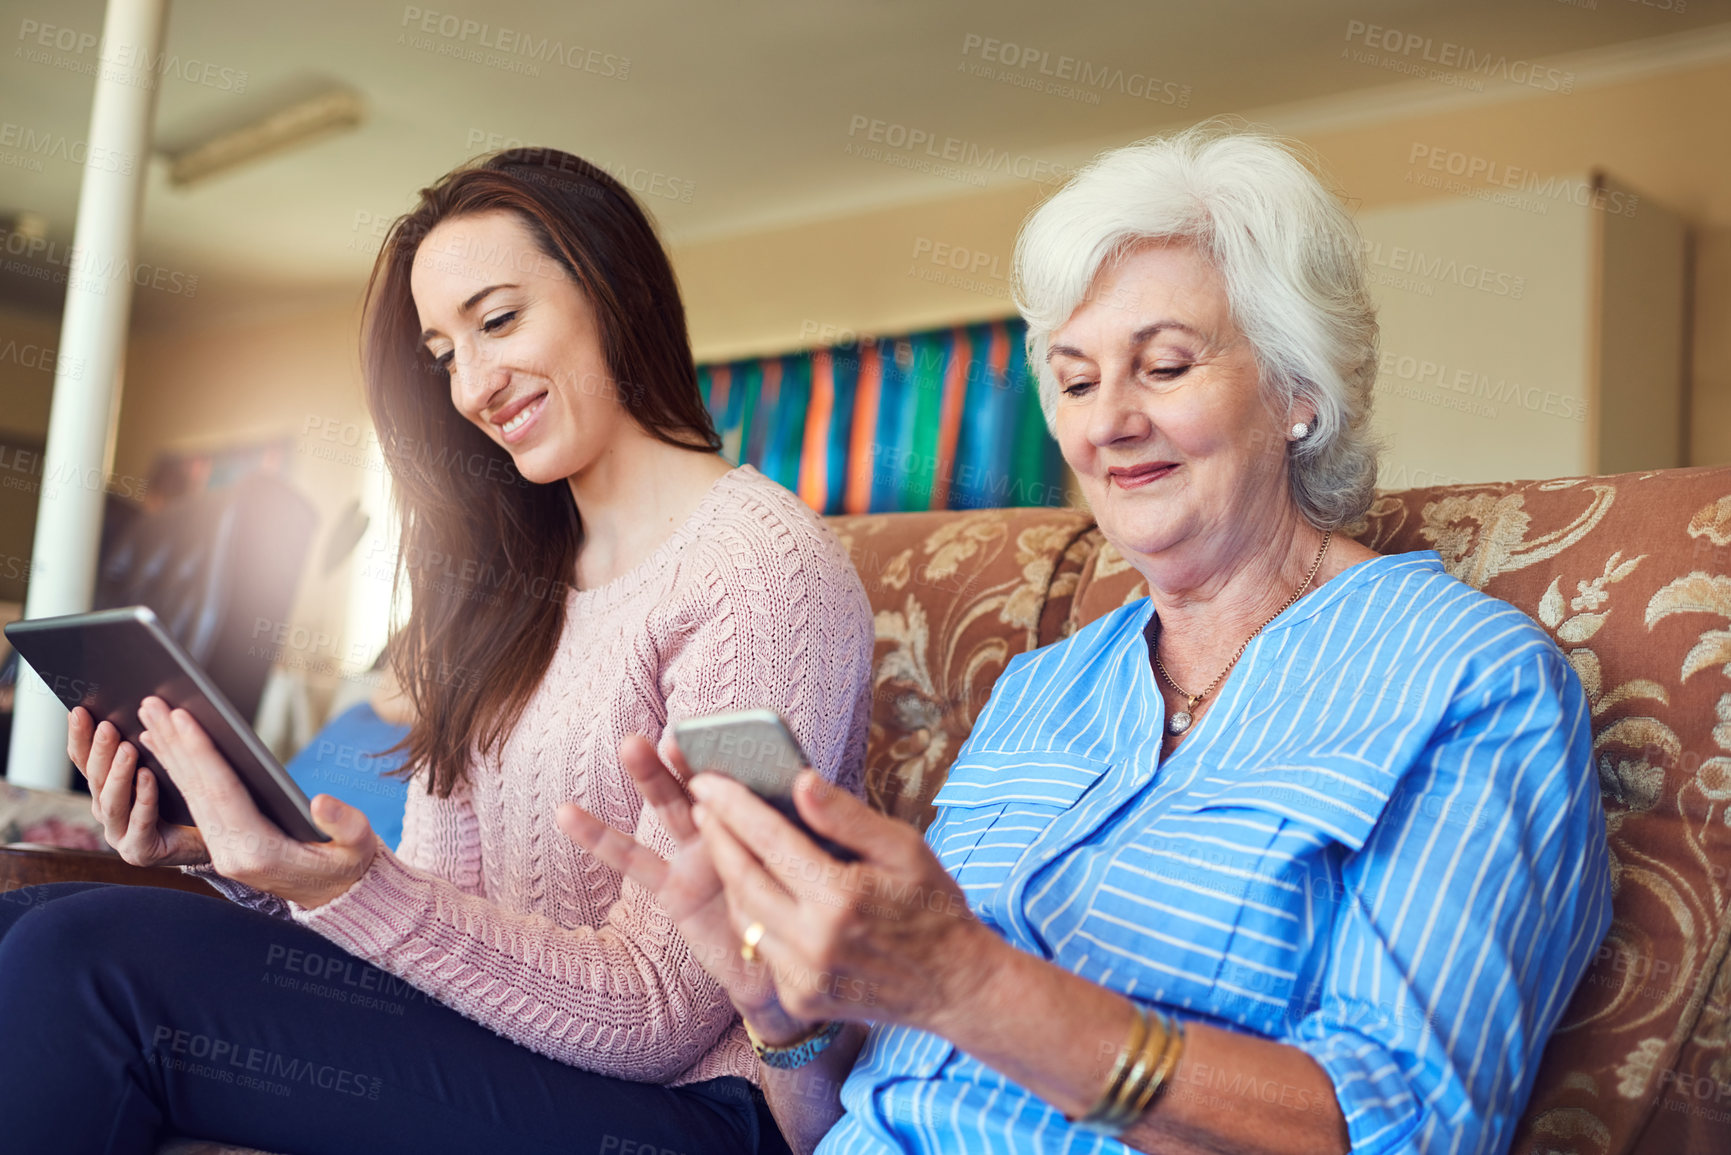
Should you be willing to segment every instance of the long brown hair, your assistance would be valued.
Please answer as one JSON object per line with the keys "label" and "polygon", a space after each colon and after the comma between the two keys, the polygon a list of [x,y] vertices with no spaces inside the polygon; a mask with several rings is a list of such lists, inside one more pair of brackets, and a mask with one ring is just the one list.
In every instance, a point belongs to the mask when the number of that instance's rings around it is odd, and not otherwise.
{"label": "long brown hair", "polygon": [[717,451],[721,443],[700,397],[677,280],[649,219],[630,193],[602,170],[575,156],[550,149],[520,148],[480,158],[421,191],[418,206],[393,223],[368,281],[361,353],[368,404],[394,488],[401,529],[397,574],[407,576],[411,603],[407,622],[390,643],[391,666],[417,715],[407,737],[405,773],[427,769],[429,791],[445,798],[467,773],[471,754],[498,751],[549,667],[562,630],[583,527],[566,481],[535,485],[517,473],[509,453],[462,416],[451,402],[448,375],[424,348],[409,276],[417,248],[436,224],[460,216],[502,210],[518,215],[543,253],[572,277],[594,309],[607,368],[622,406],[641,428],[664,443],[703,452]]}

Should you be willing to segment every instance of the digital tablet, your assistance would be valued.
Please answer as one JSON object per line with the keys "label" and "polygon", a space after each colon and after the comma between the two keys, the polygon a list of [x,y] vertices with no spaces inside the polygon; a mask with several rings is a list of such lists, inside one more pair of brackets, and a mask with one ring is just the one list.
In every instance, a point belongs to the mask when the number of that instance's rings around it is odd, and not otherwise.
{"label": "digital tablet", "polygon": [[136,713],[143,698],[154,695],[173,708],[184,708],[195,718],[247,788],[259,811],[291,838],[305,842],[330,841],[311,819],[309,799],[203,670],[166,631],[151,608],[142,605],[104,611],[19,621],[4,626],[5,637],[68,709],[83,705],[97,723],[107,719],[137,749],[140,763],[157,775],[160,818],[170,824],[195,825],[185,800],[153,755],[137,741],[144,728]]}

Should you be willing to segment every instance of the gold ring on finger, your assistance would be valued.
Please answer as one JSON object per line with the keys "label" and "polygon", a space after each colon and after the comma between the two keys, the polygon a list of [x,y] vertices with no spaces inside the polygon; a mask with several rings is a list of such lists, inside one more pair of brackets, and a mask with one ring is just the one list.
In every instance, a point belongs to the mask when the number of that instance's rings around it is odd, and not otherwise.
{"label": "gold ring on finger", "polygon": [[766,933],[766,926],[760,921],[754,921],[743,931],[740,953],[743,960],[749,964],[757,961],[757,948]]}

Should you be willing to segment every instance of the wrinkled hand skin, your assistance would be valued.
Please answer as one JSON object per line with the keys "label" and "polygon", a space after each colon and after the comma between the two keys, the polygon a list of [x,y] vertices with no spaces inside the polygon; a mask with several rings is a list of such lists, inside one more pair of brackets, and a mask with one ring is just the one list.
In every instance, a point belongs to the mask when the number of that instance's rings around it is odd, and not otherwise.
{"label": "wrinkled hand skin", "polygon": [[872,811],[865,803],[807,771],[796,781],[795,804],[813,830],[858,853],[859,861],[845,864],[823,852],[807,835],[738,783],[714,774],[693,780],[697,819],[723,882],[734,927],[760,922],[767,928],[758,950],[775,976],[778,1000],[787,1013],[804,1022],[840,1019],[900,1023],[943,1034],[947,1017],[963,1011],[1006,944],[974,918],[959,887],[915,828]]}

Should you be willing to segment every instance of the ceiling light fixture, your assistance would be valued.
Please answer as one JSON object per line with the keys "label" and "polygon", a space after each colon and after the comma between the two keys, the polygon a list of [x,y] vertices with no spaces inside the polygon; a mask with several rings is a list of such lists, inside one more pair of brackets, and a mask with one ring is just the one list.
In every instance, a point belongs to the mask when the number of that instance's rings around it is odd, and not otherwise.
{"label": "ceiling light fixture", "polygon": [[364,119],[365,107],[357,92],[336,89],[302,100],[244,126],[224,132],[189,147],[167,154],[171,186],[186,187],[222,172],[334,133],[358,127]]}

